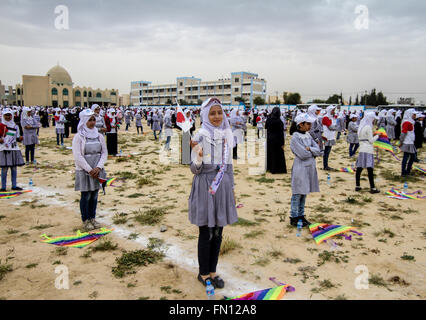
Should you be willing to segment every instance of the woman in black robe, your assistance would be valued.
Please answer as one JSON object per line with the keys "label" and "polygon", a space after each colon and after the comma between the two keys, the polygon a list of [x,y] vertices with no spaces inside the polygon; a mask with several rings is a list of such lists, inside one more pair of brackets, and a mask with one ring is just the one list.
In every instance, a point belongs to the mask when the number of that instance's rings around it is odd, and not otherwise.
{"label": "woman in black robe", "polygon": [[415,139],[414,144],[416,149],[415,158],[414,162],[420,162],[419,158],[418,160],[418,155],[419,149],[423,148],[422,147],[423,141],[423,134],[424,130],[423,123],[424,118],[423,117],[421,118],[417,118],[415,122],[414,129]]}
{"label": "woman in black robe", "polygon": [[396,118],[395,135],[395,139],[398,140],[400,139],[401,129],[402,115],[397,115]]}
{"label": "woman in black robe", "polygon": [[267,171],[273,174],[278,173],[287,173],[284,151],[284,127],[283,123],[280,118],[281,114],[279,107],[275,107],[272,111],[271,115],[267,120],[265,124],[265,128],[267,131]]}
{"label": "woman in black robe", "polygon": [[73,113],[75,114],[71,114],[70,120],[71,128],[71,133],[73,134],[77,133],[77,129],[79,121],[78,114],[79,113]]}
{"label": "woman in black robe", "polygon": [[65,116],[65,121],[66,119],[65,126],[65,138],[69,138],[70,130],[71,117],[71,113],[67,112],[67,114]]}

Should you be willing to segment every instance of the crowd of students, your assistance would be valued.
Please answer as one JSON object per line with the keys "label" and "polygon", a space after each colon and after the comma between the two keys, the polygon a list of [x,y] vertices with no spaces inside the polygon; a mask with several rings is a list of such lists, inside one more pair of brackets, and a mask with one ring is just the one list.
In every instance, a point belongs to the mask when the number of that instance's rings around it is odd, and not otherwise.
{"label": "crowd of students", "polygon": [[[238,159],[238,144],[246,143],[247,130],[251,125],[257,129],[257,141],[266,141],[266,168],[272,174],[287,174],[286,158],[284,151],[287,127],[291,136],[290,149],[294,156],[291,172],[292,195],[289,201],[291,205],[290,224],[296,226],[300,220],[305,228],[311,224],[305,216],[305,204],[308,193],[320,192],[316,159],[322,157],[323,170],[334,171],[328,164],[333,147],[345,134],[349,145],[348,159],[356,158],[355,191],[361,191],[361,173],[367,168],[371,194],[379,192],[374,183],[374,143],[379,137],[374,131],[383,127],[396,150],[398,146],[404,154],[401,165],[401,176],[410,175],[413,162],[418,160],[418,152],[425,138],[424,114],[413,109],[407,109],[404,113],[392,109],[378,113],[373,111],[347,112],[331,105],[324,110],[313,104],[306,110],[281,111],[278,106],[270,110],[229,110],[216,98],[209,98],[197,110],[183,109],[182,113],[190,125],[182,134],[182,164],[188,164],[194,176],[188,202],[188,220],[199,228],[198,249],[199,272],[198,280],[205,285],[209,280],[216,288],[224,288],[225,282],[216,272],[224,227],[238,221],[236,208],[233,159]],[[109,155],[118,156],[118,137],[123,121],[125,126],[124,135],[135,122],[138,134],[148,134],[143,122],[151,129],[155,141],[165,136],[164,150],[169,151],[174,129],[182,130],[176,107],[148,108],[102,107],[96,104],[88,108],[57,109],[42,107],[1,107],[0,145],[1,191],[6,191],[7,171],[11,170],[12,190],[23,190],[17,184],[17,167],[36,163],[34,150],[39,143],[39,127],[48,128],[50,121],[55,128],[57,146],[64,146],[64,142],[73,132],[72,149],[75,162],[75,190],[81,193],[80,205],[81,217],[85,231],[101,227],[96,220],[97,199],[102,180],[107,176],[104,166]],[[25,144],[25,162],[17,142]],[[196,117],[200,117],[201,128],[195,133]]]}

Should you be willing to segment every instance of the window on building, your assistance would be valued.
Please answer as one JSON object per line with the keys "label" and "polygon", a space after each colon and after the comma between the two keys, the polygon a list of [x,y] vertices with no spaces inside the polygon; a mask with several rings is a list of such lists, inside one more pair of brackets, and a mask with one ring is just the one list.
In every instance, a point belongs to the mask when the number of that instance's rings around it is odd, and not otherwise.
{"label": "window on building", "polygon": [[58,106],[58,101],[54,101],[56,100],[52,101],[52,107],[57,108]]}
{"label": "window on building", "polygon": [[116,92],[112,91],[114,92],[111,92],[111,96],[116,96]]}
{"label": "window on building", "polygon": [[77,102],[75,103],[77,107],[80,107],[81,105],[81,103],[79,102]]}
{"label": "window on building", "polygon": [[96,98],[102,98],[102,94],[98,92],[96,95]]}
{"label": "window on building", "polygon": [[62,93],[64,97],[65,96],[68,96],[68,89],[64,88]]}
{"label": "window on building", "polygon": [[85,97],[87,97],[87,92],[85,90],[83,93],[84,98]]}
{"label": "window on building", "polygon": [[76,98],[77,97],[80,97],[81,95],[81,93],[78,89],[75,93]]}
{"label": "window on building", "polygon": [[58,93],[57,89],[56,88],[52,88],[51,92],[53,96],[54,95],[57,95]]}
{"label": "window on building", "polygon": [[179,93],[181,96],[183,92],[181,91],[179,91]]}
{"label": "window on building", "polygon": [[88,97],[92,97],[92,92],[90,90],[88,93]]}
{"label": "window on building", "polygon": [[179,86],[183,86],[183,82],[181,82],[180,81]]}
{"label": "window on building", "polygon": [[238,92],[239,90],[239,88],[235,88],[234,91],[234,92]]}
{"label": "window on building", "polygon": [[21,91],[18,87],[17,91],[17,95],[20,95],[21,93]]}
{"label": "window on building", "polygon": [[235,78],[235,83],[238,83],[239,82],[239,78]]}

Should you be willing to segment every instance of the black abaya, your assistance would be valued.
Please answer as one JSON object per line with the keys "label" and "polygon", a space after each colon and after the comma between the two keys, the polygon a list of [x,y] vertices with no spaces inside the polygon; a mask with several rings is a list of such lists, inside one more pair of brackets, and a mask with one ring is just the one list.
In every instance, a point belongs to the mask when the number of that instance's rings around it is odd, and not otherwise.
{"label": "black abaya", "polygon": [[266,120],[265,128],[267,131],[267,171],[268,171],[274,174],[277,173],[287,173],[284,151],[283,149],[284,143],[284,126],[282,121],[278,118],[270,118]]}

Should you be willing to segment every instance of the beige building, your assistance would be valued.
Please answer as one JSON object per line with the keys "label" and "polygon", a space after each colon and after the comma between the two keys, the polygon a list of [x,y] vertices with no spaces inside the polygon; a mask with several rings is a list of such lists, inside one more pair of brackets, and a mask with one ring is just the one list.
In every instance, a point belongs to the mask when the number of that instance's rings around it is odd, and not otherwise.
{"label": "beige building", "polygon": [[119,97],[119,105],[122,106],[130,106],[131,102],[130,104],[130,94],[124,94]]}
{"label": "beige building", "polygon": [[175,84],[153,85],[147,81],[137,81],[131,82],[130,104],[134,106],[159,105],[166,105],[175,104],[176,99],[181,103],[192,105],[198,104],[210,97],[216,96],[221,100],[223,104],[232,105],[239,104],[239,98],[244,99],[246,105],[253,105],[253,100],[259,96],[266,100],[266,80],[258,78],[257,74],[245,72],[233,72],[230,78],[213,81],[202,81],[201,79],[193,77],[178,77]]}
{"label": "beige building", "polygon": [[[36,105],[58,107],[71,107],[75,106],[88,107],[95,103],[102,106],[119,105],[119,91],[116,89],[94,89],[90,87],[83,87],[75,86],[69,73],[62,67],[58,65],[49,70],[45,76],[22,75],[22,84],[16,85],[12,93],[9,86],[9,93],[6,97],[7,103],[20,106],[31,106]],[[0,93],[3,91],[0,88]]]}

